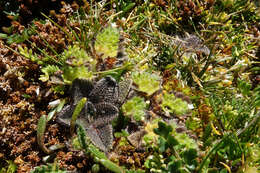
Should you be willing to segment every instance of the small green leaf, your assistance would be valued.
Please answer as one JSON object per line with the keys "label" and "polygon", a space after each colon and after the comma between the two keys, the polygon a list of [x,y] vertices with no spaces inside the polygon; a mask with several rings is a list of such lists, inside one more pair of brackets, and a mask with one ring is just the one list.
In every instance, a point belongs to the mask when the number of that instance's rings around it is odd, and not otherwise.
{"label": "small green leaf", "polygon": [[189,165],[194,164],[194,162],[197,156],[197,150],[195,149],[188,149],[190,150],[186,150],[182,153],[181,154],[185,161],[185,162],[189,164]]}
{"label": "small green leaf", "polygon": [[161,153],[166,152],[164,151],[168,148],[167,143],[167,142],[164,138],[160,137],[159,138],[158,140],[159,150]]}
{"label": "small green leaf", "polygon": [[31,96],[27,94],[23,94],[22,96],[27,99],[31,98]]}
{"label": "small green leaf", "polygon": [[171,126],[166,124],[167,123],[165,123],[161,121],[159,122],[158,123],[158,128],[154,129],[154,132],[159,135],[165,138],[166,140],[168,137],[168,136],[172,131],[173,130]]}
{"label": "small green leaf", "polygon": [[124,7],[122,11],[124,12],[122,13],[125,13],[131,10],[136,4],[137,3],[132,3],[134,2],[127,4],[128,5]]}
{"label": "small green leaf", "polygon": [[85,151],[87,154],[88,152],[88,147],[86,141],[86,133],[84,128],[79,124],[78,129],[77,127],[77,132],[78,140],[81,146]]}
{"label": "small green leaf", "polygon": [[180,160],[175,160],[177,161],[173,161],[169,162],[168,167],[169,172],[180,172],[179,169],[180,169],[182,165],[182,161]]}
{"label": "small green leaf", "polygon": [[94,164],[91,169],[91,172],[96,173],[98,173],[100,171],[100,167],[99,164]]}
{"label": "small green leaf", "polygon": [[89,152],[95,157],[99,159],[108,159],[105,154],[105,153],[100,151],[97,147],[90,143],[89,146]]}
{"label": "small green leaf", "polygon": [[175,146],[179,144],[179,142],[171,135],[169,135],[167,139],[167,141],[169,145],[169,147],[173,148]]}
{"label": "small green leaf", "polygon": [[7,39],[8,37],[8,35],[3,33],[0,33],[0,39]]}
{"label": "small green leaf", "polygon": [[47,122],[51,120],[55,114],[56,113],[56,109],[53,109],[53,110],[49,112],[47,118]]}
{"label": "small green leaf", "polygon": [[47,122],[46,116],[44,115],[42,115],[39,120],[37,126],[37,140],[39,147],[47,154],[49,154],[53,151],[50,151],[49,148],[48,150],[44,144],[44,133],[46,128]]}
{"label": "small green leaf", "polygon": [[246,81],[240,80],[238,82],[238,87],[243,95],[245,96],[250,94],[251,84],[247,83]]}
{"label": "small green leaf", "polygon": [[62,100],[56,109],[57,112],[60,112],[64,106],[64,105],[66,101],[67,100],[63,99]]}
{"label": "small green leaf", "polygon": [[109,170],[116,173],[124,173],[125,171],[125,170],[117,165],[111,161],[107,159],[100,159],[100,163],[101,163]]}
{"label": "small green leaf", "polygon": [[[16,165],[13,161],[7,161],[8,163],[8,168],[6,172],[7,173],[15,173],[16,171],[17,166]],[[0,169],[0,171],[1,171],[1,170]]]}

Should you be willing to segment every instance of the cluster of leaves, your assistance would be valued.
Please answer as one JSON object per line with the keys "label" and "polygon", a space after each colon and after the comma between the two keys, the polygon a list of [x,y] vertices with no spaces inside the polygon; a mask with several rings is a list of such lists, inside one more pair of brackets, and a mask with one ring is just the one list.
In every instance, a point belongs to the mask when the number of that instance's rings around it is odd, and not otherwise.
{"label": "cluster of leaves", "polygon": [[[62,71],[62,77],[65,83],[71,83],[74,79],[78,78],[89,79],[93,78],[93,74],[96,70],[97,58],[89,56],[87,52],[82,48],[75,44],[72,46],[69,45],[67,49],[62,54],[56,55],[60,58],[56,60],[48,55],[44,58],[40,58],[36,53],[33,53],[32,49],[25,48],[19,47],[20,53],[27,58],[40,64],[43,66],[41,70],[44,74],[39,78],[44,82],[50,80],[50,76],[54,76],[55,72]],[[96,51],[107,56],[107,57],[116,56],[117,51],[118,47],[119,38],[119,34],[117,28],[109,27],[104,29],[101,33],[97,35],[97,40],[95,44]],[[57,63],[54,65],[49,65],[50,61]],[[113,43],[110,43],[109,40],[113,40]],[[111,54],[107,54],[108,50]],[[115,50],[113,51],[110,52],[110,50]]]}
{"label": "cluster of leaves", "polygon": [[186,113],[187,113],[188,109],[188,104],[180,98],[176,98],[174,95],[174,94],[165,93],[163,96],[162,103],[162,107],[163,111],[171,113],[173,113],[178,116],[180,116]]}
{"label": "cluster of leaves", "polygon": [[122,106],[122,110],[123,110],[125,116],[133,117],[134,120],[138,122],[139,121],[144,121],[145,117],[145,113],[146,114],[144,110],[147,108],[147,104],[145,102],[143,98],[139,97],[133,97],[133,98],[129,100]]}
{"label": "cluster of leaves", "polygon": [[49,165],[44,165],[36,167],[30,172],[33,173],[44,173],[48,172],[57,173],[65,173],[67,172],[63,170],[59,170],[58,166],[55,164],[47,164]]}
{"label": "cluster of leaves", "polygon": [[133,80],[136,85],[138,86],[138,90],[139,90],[147,94],[148,96],[152,95],[155,91],[159,90],[160,86],[160,77],[158,75],[147,72],[133,72],[132,75]]}
{"label": "cluster of leaves", "polygon": [[70,64],[66,64],[63,68],[63,76],[64,82],[70,82],[77,78],[89,79],[92,77],[92,73],[90,73],[95,71],[96,60],[89,57],[87,53],[82,49],[81,48],[74,45],[73,47],[69,46],[67,51],[64,51],[63,55],[64,57],[64,59],[71,61]]}
{"label": "cluster of leaves", "polygon": [[[151,172],[193,172],[198,170],[206,172],[211,171],[218,170],[222,171],[234,169],[241,161],[241,155],[248,155],[250,158],[250,152],[247,146],[251,143],[255,145],[256,131],[252,132],[252,126],[236,137],[238,131],[242,129],[251,120],[255,117],[257,95],[252,93],[250,84],[246,82],[247,76],[243,76],[243,72],[248,60],[244,58],[246,53],[254,49],[254,43],[248,43],[243,31],[239,29],[239,34],[234,34],[235,29],[230,23],[236,24],[236,20],[230,16],[226,16],[230,11],[221,12],[221,17],[215,16],[216,12],[215,9],[204,10],[202,14],[194,11],[196,20],[204,21],[205,33],[201,33],[200,38],[207,36],[217,38],[215,44],[220,44],[217,46],[228,48],[229,45],[235,45],[226,56],[224,51],[220,53],[213,52],[209,55],[205,57],[201,57],[195,53],[183,55],[183,52],[177,51],[178,47],[170,48],[172,43],[170,40],[175,38],[166,36],[162,33],[167,33],[164,27],[171,27],[173,24],[163,15],[153,13],[157,7],[139,6],[135,8],[131,7],[136,16],[132,21],[134,25],[130,25],[126,32],[130,33],[135,44],[143,48],[142,52],[138,53],[138,49],[134,49],[136,51],[128,50],[133,62],[141,61],[148,57],[154,54],[155,48],[147,47],[145,40],[140,40],[145,34],[150,36],[152,43],[156,45],[158,41],[158,37],[164,38],[166,42],[160,43],[169,49],[164,49],[157,63],[157,68],[163,72],[172,71],[169,78],[164,79],[154,71],[152,66],[148,66],[146,62],[139,64],[130,77],[135,85],[137,90],[145,94],[145,98],[142,96],[134,97],[126,102],[122,108],[124,115],[133,118],[136,122],[145,120],[147,105],[145,100],[151,96],[160,89],[162,80],[167,84],[176,79],[180,83],[177,88],[184,91],[183,85],[187,87],[192,86],[199,87],[203,92],[203,97],[209,97],[204,100],[194,99],[198,107],[204,104],[208,105],[207,108],[212,110],[204,113],[202,119],[203,123],[195,125],[196,128],[204,128],[202,136],[203,148],[208,155],[199,163],[198,146],[186,133],[177,133],[175,129],[176,125],[168,125],[164,122],[160,122],[155,126],[151,126],[153,133],[148,133],[147,140],[156,137],[155,140],[148,140],[147,147],[152,149],[151,155],[145,160],[145,168]],[[172,113],[180,117],[188,111],[188,106],[186,102],[167,92],[163,94],[161,107],[164,112]],[[102,43],[106,43],[110,40],[103,34],[108,33],[115,33],[116,41],[119,33],[111,28],[97,36],[95,47],[103,58],[110,56],[115,56],[114,51],[116,50],[114,42],[110,42],[108,47],[104,48]],[[142,32],[141,27],[150,28],[146,25],[154,16],[159,22],[159,26],[160,30],[156,30],[157,34],[151,35],[152,30]],[[193,19],[189,22],[182,22],[177,13],[174,28],[178,30],[183,27],[182,24],[191,24],[196,31],[197,29]],[[223,89],[223,86],[231,86],[230,82],[234,82],[233,74],[239,74],[241,79],[237,81],[238,90],[227,89]],[[223,35],[216,37],[212,32],[212,27]],[[256,20],[256,18],[245,18],[248,24]],[[220,2],[216,2],[216,6],[225,6],[226,9],[227,4]],[[236,0],[235,4],[240,7],[245,6],[247,4],[239,4]],[[107,167],[110,170],[117,172],[122,168],[115,169]],[[241,98],[231,97],[235,95],[243,94]],[[193,115],[200,114],[200,111],[194,110]],[[173,14],[167,13],[160,8],[161,14]],[[212,40],[208,40],[208,45],[213,45]],[[216,156],[221,163],[214,162]],[[165,11],[173,10],[174,6]],[[150,58],[145,59],[151,64]],[[231,12],[238,12],[235,8]],[[121,15],[128,15],[126,11]],[[256,99],[247,99],[252,96]],[[249,4],[248,9],[253,9]],[[149,17],[143,17],[147,13]],[[227,162],[232,159],[232,163]],[[167,86],[169,91],[172,89]],[[244,12],[239,14],[243,16]],[[153,22],[152,25],[157,26]],[[229,34],[224,34],[223,31]],[[198,19],[196,15],[200,16]],[[162,68],[159,66],[163,64]]]}
{"label": "cluster of leaves", "polygon": [[117,55],[119,39],[119,33],[118,29],[112,27],[108,27],[108,28],[104,30],[99,34],[97,36],[95,43],[95,49],[98,53],[103,54],[103,58],[111,57],[115,57]]}
{"label": "cluster of leaves", "polygon": [[10,28],[6,28],[6,30],[7,34],[3,33],[0,33],[0,38],[2,39],[6,39],[8,44],[17,43],[21,43],[28,39],[31,35],[35,34],[34,30],[30,28],[23,30],[21,34],[16,33],[11,35],[8,35],[13,32],[13,27],[8,27]]}
{"label": "cluster of leaves", "polygon": [[193,172],[196,168],[198,164],[197,159],[196,161],[197,155],[197,151],[198,147],[196,143],[190,138],[185,134],[180,133],[176,133],[172,125],[168,125],[161,121],[157,123],[159,127],[154,129],[155,134],[159,135],[158,139],[158,143],[153,149],[154,153],[148,157],[145,163],[145,167],[149,169],[151,173],[152,172]]}

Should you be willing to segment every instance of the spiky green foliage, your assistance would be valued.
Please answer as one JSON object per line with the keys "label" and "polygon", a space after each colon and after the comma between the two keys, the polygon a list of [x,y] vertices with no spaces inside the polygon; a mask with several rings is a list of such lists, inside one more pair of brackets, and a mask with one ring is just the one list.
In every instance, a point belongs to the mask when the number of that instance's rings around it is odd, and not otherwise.
{"label": "spiky green foliage", "polygon": [[63,55],[62,60],[64,64],[66,60],[70,61],[70,64],[73,66],[81,66],[87,63],[89,63],[94,60],[92,59],[91,59],[85,50],[76,45],[70,46],[72,45],[69,45],[67,50],[64,51],[62,55]]}
{"label": "spiky green foliage", "polygon": [[43,62],[39,59],[37,54],[35,53],[33,53],[32,49],[28,49],[27,47],[24,48],[20,46],[18,47],[19,49],[20,54],[29,59],[32,61],[35,61],[39,64],[43,64]]}

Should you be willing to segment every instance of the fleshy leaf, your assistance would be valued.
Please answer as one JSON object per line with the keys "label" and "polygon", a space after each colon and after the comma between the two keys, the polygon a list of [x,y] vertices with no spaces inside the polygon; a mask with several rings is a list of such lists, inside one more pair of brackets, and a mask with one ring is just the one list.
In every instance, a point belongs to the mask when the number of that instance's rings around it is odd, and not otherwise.
{"label": "fleshy leaf", "polygon": [[94,104],[104,102],[113,103],[111,104],[116,104],[118,101],[118,97],[119,93],[118,89],[118,85],[115,79],[109,76],[107,76],[98,81],[94,86],[94,88],[91,92],[89,96],[89,100]]}
{"label": "fleshy leaf", "polygon": [[96,127],[92,126],[92,125],[88,128],[87,129],[86,133],[89,138],[90,138],[91,142],[101,150],[103,151],[107,151],[111,148],[113,140],[112,125],[108,124],[107,125]]}
{"label": "fleshy leaf", "polygon": [[110,123],[114,118],[118,116],[118,112],[119,112],[118,108],[110,103],[105,102],[101,102],[103,103],[100,103],[96,105],[95,104],[96,111],[96,115],[94,121],[91,123],[94,124],[96,126],[98,126],[104,124]]}
{"label": "fleshy leaf", "polygon": [[130,79],[125,79],[119,82],[119,105],[121,106],[125,101],[128,95],[132,84],[132,80]]}
{"label": "fleshy leaf", "polygon": [[119,103],[118,98],[118,85],[115,79],[109,76],[103,78],[94,84],[91,81],[83,79],[75,79],[72,84],[71,93],[72,91],[71,97],[72,103],[69,105],[64,107],[62,111],[58,113],[57,121],[62,124],[66,126],[70,126],[71,135],[74,131],[74,127],[76,124],[85,128],[87,135],[95,146],[99,148],[104,151],[108,151],[112,145],[113,139],[112,127],[111,122],[114,118],[118,116],[119,111],[116,104]]}
{"label": "fleshy leaf", "polygon": [[[81,124],[85,127],[89,126],[92,121],[93,123],[93,119],[96,113],[96,110],[94,106],[91,102],[87,102],[84,106],[82,111],[81,111],[79,116],[78,117],[76,121],[76,124]],[[57,122],[67,127],[71,126],[70,125],[71,118],[74,110],[76,106],[74,105],[68,105],[64,107],[62,111],[58,113],[57,118]]]}
{"label": "fleshy leaf", "polygon": [[72,136],[73,134],[74,131],[77,118],[80,114],[86,103],[87,99],[86,97],[83,97],[77,104],[73,112],[70,124],[70,132]]}
{"label": "fleshy leaf", "polygon": [[73,100],[73,104],[76,105],[79,100],[84,97],[88,97],[90,93],[94,87],[91,81],[90,80],[80,79],[75,79],[72,84],[71,91],[71,96]]}

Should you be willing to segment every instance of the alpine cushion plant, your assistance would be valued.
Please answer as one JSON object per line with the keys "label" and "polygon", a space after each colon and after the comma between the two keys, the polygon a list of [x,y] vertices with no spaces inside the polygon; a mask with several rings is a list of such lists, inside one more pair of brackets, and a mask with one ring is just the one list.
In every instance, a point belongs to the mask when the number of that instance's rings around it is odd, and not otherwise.
{"label": "alpine cushion plant", "polygon": [[94,46],[97,53],[101,54],[104,59],[108,57],[114,57],[117,55],[119,39],[119,32],[117,28],[110,26],[109,26],[99,33],[98,34],[96,37],[95,44],[95,46]]}
{"label": "alpine cushion plant", "polygon": [[149,96],[153,94],[156,91],[160,89],[160,85],[161,77],[156,74],[144,71],[145,72],[133,72],[132,74],[133,82],[138,86],[138,90],[143,92],[147,94]]}
{"label": "alpine cushion plant", "polygon": [[188,112],[189,109],[188,106],[187,102],[184,101],[180,98],[176,98],[174,95],[174,94],[165,93],[163,96],[162,101],[162,107],[163,111],[174,114],[177,116],[180,116]]}
{"label": "alpine cushion plant", "polygon": [[124,115],[134,119],[134,120],[138,122],[140,121],[144,121],[146,113],[145,112],[146,107],[147,109],[147,105],[143,98],[139,97],[133,97],[133,98],[129,100],[122,106],[122,110],[124,113]]}
{"label": "alpine cushion plant", "polygon": [[92,78],[93,76],[93,71],[95,71],[96,60],[90,57],[85,50],[76,45],[72,45],[74,46],[69,46],[68,49],[63,52],[62,56],[64,65],[62,69],[63,69],[63,78],[66,83],[70,82],[77,78],[88,79]]}

